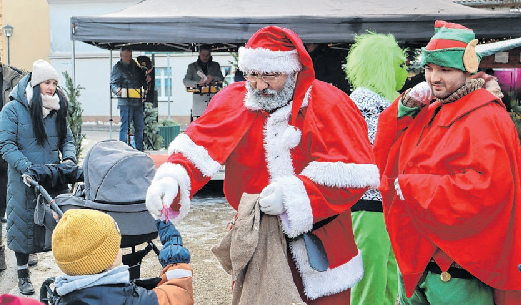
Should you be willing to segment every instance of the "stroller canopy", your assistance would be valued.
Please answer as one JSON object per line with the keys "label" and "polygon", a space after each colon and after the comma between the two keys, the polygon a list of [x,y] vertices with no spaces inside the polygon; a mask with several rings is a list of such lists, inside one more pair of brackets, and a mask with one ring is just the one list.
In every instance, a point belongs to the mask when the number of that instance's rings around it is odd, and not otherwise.
{"label": "stroller canopy", "polygon": [[155,166],[153,161],[149,156],[142,152],[135,150],[123,142],[115,140],[105,140],[94,145],[88,153],[83,164],[84,171],[85,195],[85,199],[99,203],[122,204],[144,203],[145,201],[147,190],[150,185],[155,173]]}
{"label": "stroller canopy", "polygon": [[133,245],[143,242],[138,238],[126,241],[125,236],[146,236],[154,233],[157,238],[157,231],[155,227],[154,220],[147,210],[145,202],[147,190],[155,174],[155,166],[153,160],[146,154],[132,148],[123,142],[115,140],[105,140],[97,143],[89,150],[83,162],[84,182],[84,194],[76,195],[61,195],[56,198],[56,203],[65,211],[72,208],[85,208],[98,210],[111,215],[118,224],[123,237],[122,245]]}

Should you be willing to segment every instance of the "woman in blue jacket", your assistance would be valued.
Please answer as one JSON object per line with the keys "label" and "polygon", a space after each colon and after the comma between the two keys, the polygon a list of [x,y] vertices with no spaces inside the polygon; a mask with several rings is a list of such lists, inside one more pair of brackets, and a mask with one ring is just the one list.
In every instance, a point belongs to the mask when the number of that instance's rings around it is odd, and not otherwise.
{"label": "woman in blue jacket", "polygon": [[[57,89],[58,73],[49,63],[43,60],[33,62],[33,71],[22,79],[14,89],[10,96],[12,100],[4,106],[1,112],[0,129],[0,152],[8,165],[7,216],[7,246],[15,252],[18,270],[18,286],[21,293],[27,295],[35,293],[29,277],[28,264],[29,254],[42,252],[45,234],[45,228],[35,225],[34,221],[35,197],[34,191],[23,184],[21,177],[33,164],[58,164],[62,161],[69,160],[76,163],[74,140],[67,121],[67,113],[68,103],[66,97]],[[49,190],[53,196],[61,190]]]}

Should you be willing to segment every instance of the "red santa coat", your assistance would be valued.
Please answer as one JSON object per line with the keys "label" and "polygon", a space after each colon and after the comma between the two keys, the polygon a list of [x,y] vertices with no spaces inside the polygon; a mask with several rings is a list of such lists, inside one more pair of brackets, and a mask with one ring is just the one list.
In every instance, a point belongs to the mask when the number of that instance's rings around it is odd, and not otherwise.
{"label": "red santa coat", "polygon": [[291,113],[291,103],[271,114],[263,111],[248,98],[244,82],[233,84],[224,89],[213,98],[204,114],[190,125],[184,134],[177,137],[169,147],[169,162],[159,168],[155,178],[169,176],[180,182],[181,218],[188,213],[190,199],[218,170],[222,164],[226,164],[224,187],[226,197],[231,206],[237,210],[242,193],[259,194],[271,181],[284,183],[284,201],[285,213],[281,215],[283,230],[290,237],[296,237],[313,229],[313,224],[338,214],[335,219],[312,232],[321,239],[331,264],[326,272],[318,272],[310,267],[303,240],[298,238],[291,242],[290,248],[303,280],[306,294],[311,299],[340,292],[349,288],[363,277],[362,257],[355,245],[351,225],[350,208],[370,186],[377,187],[379,180],[378,169],[374,164],[365,121],[354,103],[343,92],[328,84],[316,80],[309,89],[294,126],[289,125]]}
{"label": "red santa coat", "polygon": [[[513,124],[502,103],[484,89],[479,89],[452,103],[441,106],[438,101],[424,108],[411,123],[410,118],[397,120],[397,100],[380,117],[374,151],[377,164],[382,172],[381,185],[386,223],[398,264],[403,277],[407,296],[411,296],[430,259],[439,247],[456,262],[483,282],[495,288],[510,290],[521,290],[521,273],[516,269],[521,260],[520,168],[521,151],[518,137]],[[396,194],[393,183],[397,177],[405,200],[400,200]],[[408,122],[408,130],[403,131]]]}

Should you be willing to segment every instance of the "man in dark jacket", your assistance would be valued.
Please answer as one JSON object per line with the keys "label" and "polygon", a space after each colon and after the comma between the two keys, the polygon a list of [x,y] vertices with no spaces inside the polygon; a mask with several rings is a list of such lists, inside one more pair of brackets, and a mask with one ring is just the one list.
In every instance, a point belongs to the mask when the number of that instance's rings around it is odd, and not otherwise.
{"label": "man in dark jacket", "polygon": [[140,151],[144,151],[143,142],[144,118],[143,99],[143,89],[146,85],[145,71],[141,69],[138,65],[132,58],[132,49],[126,47],[120,48],[120,55],[121,59],[114,66],[111,73],[111,90],[118,98],[118,107],[120,111],[121,128],[120,129],[119,140],[128,143],[128,135],[130,126],[130,122],[132,122],[134,129],[135,148]]}
{"label": "man in dark jacket", "polygon": [[190,260],[190,252],[183,246],[181,235],[171,222],[167,221],[155,220],[161,242],[163,246],[159,255],[159,261],[164,268],[160,275],[161,279],[157,287],[150,290],[137,286],[134,282],[130,282],[129,267],[122,264],[122,255],[120,247],[121,237],[117,224],[112,217],[100,211],[85,209],[71,209],[65,213],[53,232],[52,241],[53,255],[58,266],[66,275],[57,278],[54,284],[57,297],[56,305],[78,304],[121,305],[119,304],[167,305],[171,304],[186,305],[193,304],[192,269],[189,264]]}

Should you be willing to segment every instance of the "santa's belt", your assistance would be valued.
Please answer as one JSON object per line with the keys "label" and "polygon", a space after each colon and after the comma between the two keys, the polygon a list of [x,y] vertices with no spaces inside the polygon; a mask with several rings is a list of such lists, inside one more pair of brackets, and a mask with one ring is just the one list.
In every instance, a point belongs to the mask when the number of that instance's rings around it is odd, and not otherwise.
{"label": "santa's belt", "polygon": [[[475,278],[471,273],[464,269],[450,266],[447,272],[450,274],[450,277],[455,278],[459,278],[470,279]],[[426,268],[426,270],[432,272],[432,273],[441,274],[442,272],[441,268],[434,262],[429,262]]]}

